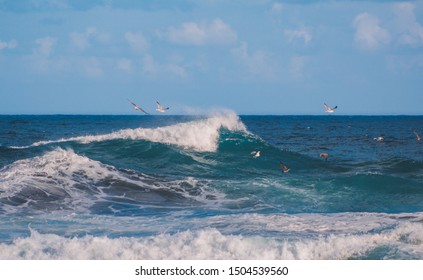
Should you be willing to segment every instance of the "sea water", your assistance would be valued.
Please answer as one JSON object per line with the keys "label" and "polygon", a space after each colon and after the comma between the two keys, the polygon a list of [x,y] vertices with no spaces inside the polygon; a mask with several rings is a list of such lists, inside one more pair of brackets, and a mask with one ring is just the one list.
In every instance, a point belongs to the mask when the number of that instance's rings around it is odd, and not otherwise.
{"label": "sea water", "polygon": [[[74,116],[58,115],[36,116],[0,116],[0,259],[423,259],[423,141],[417,141],[413,131],[423,133],[423,116],[240,116],[228,111],[204,116]],[[287,173],[282,172],[280,160],[291,170]],[[320,152],[330,155],[326,161],[319,156]],[[261,151],[260,156],[254,159],[252,151]],[[384,141],[374,140],[381,135]]]}

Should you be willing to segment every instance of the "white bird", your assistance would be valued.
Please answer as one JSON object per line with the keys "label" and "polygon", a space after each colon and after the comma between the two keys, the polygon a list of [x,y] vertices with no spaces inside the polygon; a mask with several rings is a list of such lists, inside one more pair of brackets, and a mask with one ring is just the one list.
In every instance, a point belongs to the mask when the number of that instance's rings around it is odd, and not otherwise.
{"label": "white bird", "polygon": [[161,113],[165,112],[165,111],[170,109],[170,107],[168,107],[164,108],[158,101],[156,101],[157,105],[156,111],[161,112]]}
{"label": "white bird", "polygon": [[375,140],[379,142],[384,141],[384,137],[380,136],[376,137],[372,139]]}
{"label": "white bird", "polygon": [[145,111],[140,107],[128,99],[129,102],[133,105],[134,109],[134,110],[138,110],[148,115],[150,114]]}
{"label": "white bird", "polygon": [[417,141],[421,141],[421,137],[419,135],[415,130],[414,133],[416,135],[416,139]]}
{"label": "white bird", "polygon": [[324,104],[325,108],[325,112],[329,113],[333,113],[336,108],[337,110],[337,106],[336,106],[332,108],[330,108],[325,102]]}
{"label": "white bird", "polygon": [[250,153],[253,155],[253,158],[256,158],[260,156],[260,151],[254,151]]}
{"label": "white bird", "polygon": [[287,168],[287,166],[281,161],[280,160],[280,165],[282,169],[282,170],[284,173],[288,173],[290,170],[291,169]]}

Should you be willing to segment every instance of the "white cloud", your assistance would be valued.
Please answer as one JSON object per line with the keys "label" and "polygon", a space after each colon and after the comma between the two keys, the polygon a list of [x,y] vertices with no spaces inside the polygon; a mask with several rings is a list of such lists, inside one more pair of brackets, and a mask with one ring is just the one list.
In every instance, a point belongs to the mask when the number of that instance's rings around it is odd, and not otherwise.
{"label": "white cloud", "polygon": [[37,48],[34,49],[33,52],[34,55],[44,57],[46,58],[50,56],[53,51],[55,44],[56,46],[57,40],[58,39],[51,37],[43,37],[45,38],[40,38],[35,41]]}
{"label": "white cloud", "polygon": [[196,45],[198,46],[208,44],[217,44],[221,45],[234,43],[237,39],[237,35],[235,31],[228,25],[220,19],[215,19],[210,23],[205,23],[201,24],[193,22],[189,22],[183,23],[179,28],[170,27],[165,34],[165,38],[170,41],[177,44],[188,45]]}
{"label": "white cloud", "polygon": [[142,61],[143,69],[143,73],[154,76],[161,75],[161,74],[165,75],[169,75],[176,76],[180,78],[184,78],[188,76],[188,75],[185,69],[181,66],[174,63],[161,64],[161,63],[155,61],[152,55],[145,55]]}
{"label": "white cloud", "polygon": [[414,14],[415,5],[411,3],[400,3],[395,5],[396,25],[397,30],[399,33],[399,43],[412,46],[419,46],[423,44],[423,26],[419,23],[417,21],[415,13]]}
{"label": "white cloud", "polygon": [[51,56],[54,51],[55,46],[57,42],[57,38],[51,37],[38,38],[38,39],[34,41],[36,46],[32,51],[32,54],[29,56],[27,58],[34,70],[38,73],[44,73],[57,70],[61,67],[63,63],[60,59],[54,62]]}
{"label": "white cloud", "polygon": [[132,71],[132,61],[128,59],[124,58],[117,60],[117,68],[124,71],[128,73],[131,73]]}
{"label": "white cloud", "polygon": [[272,12],[276,14],[280,14],[281,13],[283,9],[283,5],[282,4],[278,2],[275,2],[272,4],[271,11]]}
{"label": "white cloud", "polygon": [[285,30],[284,33],[285,36],[290,43],[292,43],[297,40],[303,40],[304,42],[304,44],[308,44],[312,39],[312,36],[310,32],[304,27],[300,27],[302,28],[292,30],[288,29]]}
{"label": "white cloud", "polygon": [[129,32],[126,32],[125,34],[125,38],[132,49],[137,52],[142,53],[146,51],[148,49],[149,45],[147,39],[141,34]]}
{"label": "white cloud", "polygon": [[7,42],[5,41],[1,41],[0,39],[0,52],[3,49],[12,49],[16,48],[17,44],[16,40],[12,40]]}
{"label": "white cloud", "polygon": [[69,36],[72,45],[78,49],[82,51],[82,50],[86,50],[91,44],[92,39],[94,39],[99,42],[101,43],[105,43],[109,42],[110,38],[109,34],[104,32],[100,32],[94,27],[87,27],[85,31],[81,33],[75,32],[70,33]]}
{"label": "white cloud", "polygon": [[248,50],[248,46],[246,42],[241,42],[241,45],[239,47],[232,49],[233,55],[243,63],[247,68],[249,72],[255,75],[262,76],[269,78],[273,76],[273,67],[271,67],[269,60],[270,58],[268,54],[262,51],[256,51],[251,54]]}
{"label": "white cloud", "polygon": [[391,38],[390,33],[379,25],[379,19],[376,17],[367,13],[361,13],[354,18],[353,25],[356,28],[355,39],[357,46],[365,50],[372,50],[377,49],[383,45],[389,44]]}

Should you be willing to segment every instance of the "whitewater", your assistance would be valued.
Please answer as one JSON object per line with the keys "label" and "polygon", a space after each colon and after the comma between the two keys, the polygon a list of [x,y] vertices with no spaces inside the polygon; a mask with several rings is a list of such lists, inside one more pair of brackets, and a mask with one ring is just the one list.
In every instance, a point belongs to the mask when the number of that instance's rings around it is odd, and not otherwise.
{"label": "whitewater", "polygon": [[[204,116],[0,116],[0,180],[0,259],[423,259],[423,145],[413,137],[413,130],[423,130],[423,117],[388,116],[384,117],[340,116],[240,116],[228,111]],[[283,161],[291,170],[288,174],[281,171],[278,161]],[[330,154],[327,162],[318,157],[322,151]],[[372,138],[384,134],[385,141],[377,142]],[[250,152],[261,150],[261,156],[255,159]]]}

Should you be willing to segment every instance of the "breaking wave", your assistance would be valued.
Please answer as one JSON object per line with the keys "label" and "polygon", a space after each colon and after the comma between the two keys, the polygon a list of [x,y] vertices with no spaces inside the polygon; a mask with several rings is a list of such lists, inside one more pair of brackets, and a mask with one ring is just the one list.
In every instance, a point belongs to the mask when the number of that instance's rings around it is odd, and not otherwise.
{"label": "breaking wave", "polygon": [[[129,170],[121,170],[114,167],[77,154],[73,150],[57,148],[41,156],[17,161],[0,169],[0,199],[3,210],[11,209],[28,208],[43,210],[72,210],[81,213],[98,210],[105,214],[120,212],[114,208],[123,205],[137,207],[148,205],[162,204],[167,202],[172,206],[197,203],[217,204],[225,202],[225,195],[207,186],[207,182],[197,180],[191,177],[177,178],[158,177]],[[108,213],[104,207],[110,208]]]}
{"label": "breaking wave", "polygon": [[50,144],[54,143],[71,142],[76,141],[84,144],[93,142],[97,142],[121,139],[138,140],[144,140],[166,144],[176,145],[183,148],[190,149],[201,152],[213,152],[217,150],[220,133],[220,129],[225,129],[231,131],[238,131],[248,133],[247,129],[237,115],[232,112],[227,112],[214,115],[205,119],[192,121],[184,123],[180,123],[173,125],[155,128],[148,128],[126,129],[121,130],[107,134],[82,136],[67,138],[56,140],[40,141],[24,147],[13,147],[16,148],[25,148]]}
{"label": "breaking wave", "polygon": [[384,251],[383,258],[408,259],[423,259],[423,225],[415,223],[402,223],[394,228],[378,233],[348,234],[335,234],[298,240],[292,238],[278,239],[273,237],[228,235],[222,234],[218,229],[189,230],[173,234],[160,234],[155,236],[138,238],[132,237],[122,237],[116,238],[89,236],[68,238],[53,234],[43,234],[31,229],[31,236],[24,238],[17,238],[10,244],[0,244],[0,259],[115,259],[178,259],[276,259],[324,259],[354,259],[358,258],[371,259],[377,259],[379,255],[375,252]]}

